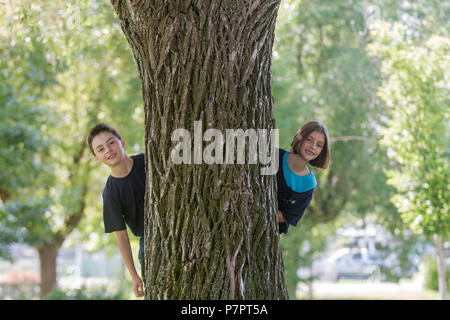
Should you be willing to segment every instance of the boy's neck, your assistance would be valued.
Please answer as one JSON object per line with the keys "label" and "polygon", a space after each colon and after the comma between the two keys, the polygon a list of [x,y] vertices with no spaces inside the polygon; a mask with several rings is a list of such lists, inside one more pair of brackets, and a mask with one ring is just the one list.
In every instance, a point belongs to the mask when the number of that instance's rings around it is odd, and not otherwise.
{"label": "boy's neck", "polygon": [[113,166],[111,166],[111,176],[115,178],[122,178],[127,176],[130,172],[133,166],[133,159],[131,158],[127,155],[125,155],[125,157],[119,162]]}

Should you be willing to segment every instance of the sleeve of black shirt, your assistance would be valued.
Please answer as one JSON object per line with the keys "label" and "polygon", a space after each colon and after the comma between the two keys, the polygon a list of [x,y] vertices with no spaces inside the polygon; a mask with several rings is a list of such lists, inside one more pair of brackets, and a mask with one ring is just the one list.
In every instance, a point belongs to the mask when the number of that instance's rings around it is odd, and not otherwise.
{"label": "sleeve of black shirt", "polygon": [[105,233],[108,233],[116,231],[125,230],[126,226],[124,218],[123,219],[122,209],[116,197],[112,194],[108,192],[103,194],[103,216],[105,231]]}

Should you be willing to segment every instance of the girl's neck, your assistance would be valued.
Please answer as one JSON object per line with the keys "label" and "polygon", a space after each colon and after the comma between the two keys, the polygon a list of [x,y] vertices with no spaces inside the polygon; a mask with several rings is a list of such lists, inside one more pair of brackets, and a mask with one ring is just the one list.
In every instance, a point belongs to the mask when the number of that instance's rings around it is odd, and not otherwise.
{"label": "girl's neck", "polygon": [[291,152],[291,153],[288,154],[287,161],[290,168],[295,174],[300,175],[305,175],[309,174],[309,171],[307,167],[308,162],[299,155],[295,154]]}
{"label": "girl's neck", "polygon": [[127,156],[125,156],[122,160],[115,165],[111,167],[111,176],[112,176],[116,178],[122,178],[127,176],[130,172],[133,166],[133,159]]}

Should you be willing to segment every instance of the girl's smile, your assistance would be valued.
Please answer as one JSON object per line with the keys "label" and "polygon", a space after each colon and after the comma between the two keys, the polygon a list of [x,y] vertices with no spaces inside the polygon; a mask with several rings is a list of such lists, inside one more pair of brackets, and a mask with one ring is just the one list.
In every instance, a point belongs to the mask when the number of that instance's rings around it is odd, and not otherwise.
{"label": "girl's smile", "polygon": [[305,140],[301,146],[300,150],[300,154],[304,160],[309,161],[316,159],[320,154],[322,150],[325,143],[325,137],[323,133],[317,131],[313,131]]}

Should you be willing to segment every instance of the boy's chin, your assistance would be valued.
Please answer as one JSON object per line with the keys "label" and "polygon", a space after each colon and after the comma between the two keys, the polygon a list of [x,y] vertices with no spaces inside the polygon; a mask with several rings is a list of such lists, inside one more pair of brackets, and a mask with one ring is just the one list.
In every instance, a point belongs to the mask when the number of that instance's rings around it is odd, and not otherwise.
{"label": "boy's chin", "polygon": [[113,166],[119,163],[120,162],[120,158],[118,157],[115,158],[110,160],[105,160],[104,163],[105,164],[109,166]]}

